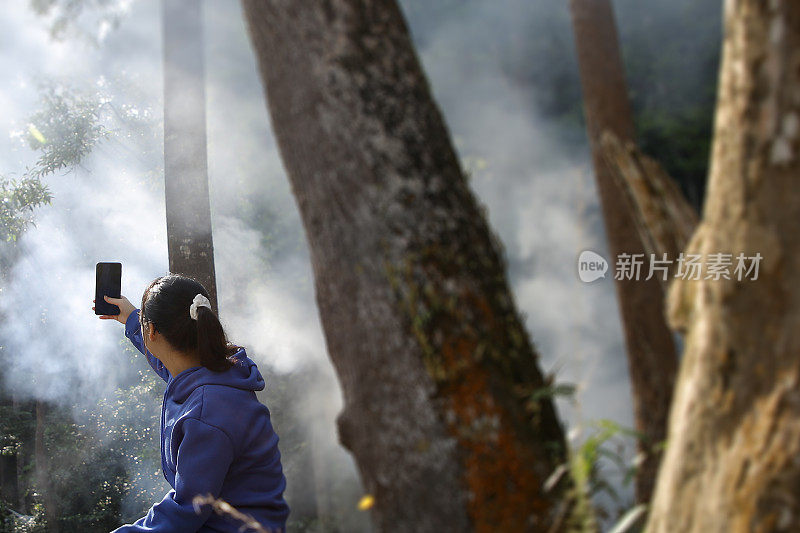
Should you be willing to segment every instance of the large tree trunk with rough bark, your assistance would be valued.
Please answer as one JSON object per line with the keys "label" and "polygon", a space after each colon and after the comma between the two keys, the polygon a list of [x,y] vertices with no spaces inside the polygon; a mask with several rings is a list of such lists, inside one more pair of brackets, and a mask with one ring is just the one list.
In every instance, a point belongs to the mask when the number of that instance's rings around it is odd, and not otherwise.
{"label": "large tree trunk with rough bark", "polygon": [[[612,7],[609,0],[571,0],[570,6],[581,79],[588,136],[592,150],[595,173],[612,266],[621,253],[645,255],[646,251],[638,234],[632,207],[623,189],[619,187],[603,158],[600,136],[605,131],[609,131],[623,141],[633,140],[634,129]],[[677,357],[672,335],[667,326],[664,311],[664,293],[656,277],[646,280],[648,272],[643,272],[640,279],[618,279],[615,283],[627,351],[636,427],[646,439],[640,443],[640,451],[645,454],[645,460],[639,467],[636,477],[636,495],[639,502],[650,500],[660,456],[652,447],[664,440],[677,365]]]}
{"label": "large tree trunk with rough bark", "polygon": [[[668,443],[649,521],[649,532],[689,532],[800,531],[800,331],[797,320],[800,315],[800,233],[797,229],[800,213],[800,2],[738,0],[726,2],[725,35],[709,186],[702,220],[686,252],[703,255],[705,267],[715,260],[709,254],[731,254],[730,279],[715,279],[707,267],[698,280],[676,279],[668,294],[669,322],[686,333],[686,346],[670,418]],[[761,261],[757,277],[755,271],[734,274],[740,252],[748,269]]]}
{"label": "large tree trunk with rough bark", "polygon": [[162,0],[164,48],[164,145],[165,189],[169,266],[170,272],[189,276],[202,283],[209,292],[213,310],[218,311],[217,303],[207,163],[202,16],[200,0]]}
{"label": "large tree trunk with rough bark", "polygon": [[353,453],[367,492],[374,496],[373,517],[380,531],[547,531],[563,510],[565,481],[549,493],[543,490],[544,481],[566,457],[563,431],[545,387],[534,350],[510,292],[501,245],[488,226],[483,211],[466,182],[439,109],[434,102],[401,13],[394,0],[316,2],[308,0],[243,1],[243,5],[268,101],[272,123],[305,227],[315,279],[316,298],[330,356],[343,388],[344,408],[337,421],[341,443]]}

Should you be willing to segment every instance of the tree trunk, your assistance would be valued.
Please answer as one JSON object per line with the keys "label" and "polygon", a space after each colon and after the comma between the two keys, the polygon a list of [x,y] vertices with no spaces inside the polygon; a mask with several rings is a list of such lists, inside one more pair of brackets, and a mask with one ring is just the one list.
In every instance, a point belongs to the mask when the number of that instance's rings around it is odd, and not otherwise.
{"label": "tree trunk", "polygon": [[18,509],[19,500],[17,455],[16,452],[0,455],[0,497],[16,509]]}
{"label": "tree trunk", "polygon": [[[612,266],[620,254],[645,254],[645,249],[637,232],[632,207],[603,160],[600,136],[606,129],[623,141],[633,140],[634,130],[612,7],[609,0],[571,0],[570,5],[582,87],[588,135],[592,150],[596,181],[599,192]],[[644,503],[650,499],[661,454],[652,450],[652,446],[664,440],[677,363],[675,346],[664,316],[664,294],[655,275],[646,281],[646,272],[638,279],[619,279],[615,283],[627,351],[636,428],[646,437],[639,445],[640,451],[646,455],[636,474],[636,498]]]}
{"label": "tree trunk", "polygon": [[656,275],[666,293],[666,291],[677,269],[677,259],[680,253],[684,251],[698,223],[698,216],[677,185],[656,161],[643,154],[632,141],[623,142],[609,131],[605,131],[601,137],[601,150],[606,164],[618,187],[622,190],[632,208],[631,212],[637,232],[647,254],[653,254],[660,259],[665,256],[671,261],[668,275]]}
{"label": "tree trunk", "polygon": [[242,1],[269,104],[271,120],[306,231],[315,279],[316,297],[328,349],[343,389],[344,407],[337,420],[341,443],[353,453],[367,491],[374,496],[373,517],[381,531],[546,531],[562,510],[566,480],[548,493],[542,483],[565,458],[565,440],[550,397],[540,394],[545,384],[533,349],[510,292],[501,245],[486,223],[483,210],[468,187],[442,117],[433,100],[398,5],[392,0],[315,2],[308,0]]}
{"label": "tree trunk", "polygon": [[[18,471],[19,467],[18,462],[18,456],[16,450],[5,454],[0,454],[0,498],[9,504],[13,509],[17,510],[21,509],[20,504],[19,478]],[[13,398],[3,392],[0,400],[3,410],[9,413],[13,412],[16,408]],[[0,437],[0,445],[4,447],[13,445],[13,440],[8,436],[4,435]]]}
{"label": "tree trunk", "polygon": [[57,502],[54,496],[50,479],[49,457],[45,441],[46,420],[48,407],[44,401],[36,400],[36,420],[34,446],[35,462],[37,485],[42,494],[47,524],[47,531],[50,533],[57,533],[59,530],[58,523],[59,511],[57,507]]}
{"label": "tree trunk", "polygon": [[169,264],[170,272],[189,276],[200,282],[210,292],[212,307],[217,312],[217,303],[207,165],[202,17],[200,0],[163,0],[164,70],[164,143],[165,187]]}
{"label": "tree trunk", "polygon": [[709,274],[705,267],[699,280],[676,279],[668,294],[670,324],[687,332],[686,346],[670,419],[669,438],[649,521],[649,532],[683,532],[800,531],[800,382],[800,332],[797,318],[800,314],[800,290],[796,277],[800,269],[800,188],[797,181],[800,170],[798,134],[800,119],[800,2],[742,0],[725,2],[725,34],[709,185],[703,218],[686,252],[702,254],[707,268],[710,254],[731,253],[734,266],[741,252],[748,267],[758,264],[757,253],[762,257],[757,277],[752,272],[741,280],[732,271],[729,279],[705,279]]}

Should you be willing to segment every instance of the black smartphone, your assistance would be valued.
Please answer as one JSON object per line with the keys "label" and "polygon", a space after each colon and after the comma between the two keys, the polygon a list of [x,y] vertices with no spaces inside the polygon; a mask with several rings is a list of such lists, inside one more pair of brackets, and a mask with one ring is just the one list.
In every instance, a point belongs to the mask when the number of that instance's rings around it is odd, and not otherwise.
{"label": "black smartphone", "polygon": [[122,267],[121,263],[107,262],[98,262],[96,268],[95,315],[116,315],[120,314],[120,310],[118,306],[109,303],[104,300],[104,294],[114,298],[120,298],[121,294],[121,273]]}

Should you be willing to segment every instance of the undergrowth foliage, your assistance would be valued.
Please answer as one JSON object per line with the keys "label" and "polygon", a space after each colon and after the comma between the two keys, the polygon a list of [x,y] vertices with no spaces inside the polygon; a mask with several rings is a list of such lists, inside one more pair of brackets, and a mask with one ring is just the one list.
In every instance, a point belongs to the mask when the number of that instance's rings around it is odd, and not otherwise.
{"label": "undergrowth foliage", "polygon": [[[643,522],[647,509],[647,505],[636,505],[624,499],[619,490],[630,486],[635,477],[638,465],[645,459],[639,454],[630,461],[625,457],[626,446],[636,447],[647,438],[644,434],[608,419],[601,419],[585,424],[588,436],[579,444],[569,446],[568,460],[557,467],[545,483],[545,490],[550,491],[566,477],[570,480],[567,501],[563,502],[562,511],[553,530],[565,530],[571,533],[592,533],[603,530],[619,533],[635,531]],[[551,376],[546,386],[532,394],[531,402],[543,397],[565,396],[575,403],[576,385],[566,383],[553,383]],[[577,441],[583,428],[581,423],[571,433],[573,442]],[[658,443],[648,447],[652,453],[657,452],[664,444]]]}

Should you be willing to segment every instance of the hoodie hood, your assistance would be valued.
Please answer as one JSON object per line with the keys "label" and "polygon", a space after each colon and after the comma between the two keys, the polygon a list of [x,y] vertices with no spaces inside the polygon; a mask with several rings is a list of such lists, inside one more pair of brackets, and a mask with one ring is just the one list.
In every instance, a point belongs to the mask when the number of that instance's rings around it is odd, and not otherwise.
{"label": "hoodie hood", "polygon": [[167,387],[173,389],[171,395],[174,402],[181,403],[198,387],[205,385],[222,385],[244,390],[260,391],[265,388],[265,382],[256,364],[247,356],[244,348],[240,348],[238,352],[232,356],[236,362],[230,369],[222,372],[214,372],[202,366],[194,367],[185,370],[176,376],[169,379]]}

